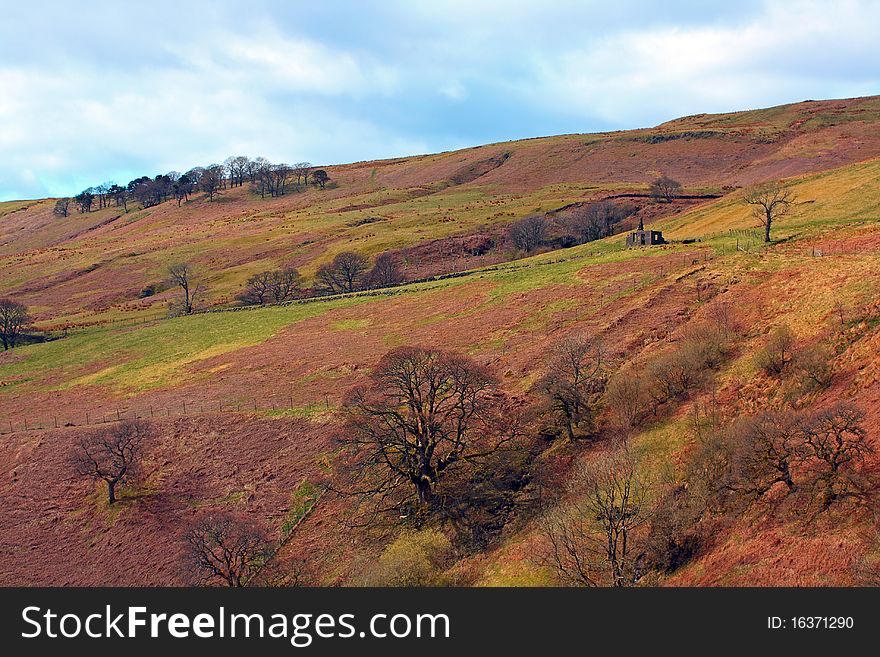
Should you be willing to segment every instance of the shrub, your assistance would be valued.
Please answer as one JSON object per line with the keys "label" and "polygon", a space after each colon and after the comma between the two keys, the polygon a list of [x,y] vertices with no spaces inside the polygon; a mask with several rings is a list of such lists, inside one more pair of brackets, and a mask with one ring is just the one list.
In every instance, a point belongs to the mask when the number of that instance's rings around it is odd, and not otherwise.
{"label": "shrub", "polygon": [[766,344],[756,355],[756,366],[771,376],[780,376],[792,359],[792,352],[795,339],[788,325],[782,325],[772,332]]}
{"label": "shrub", "polygon": [[604,398],[605,405],[614,423],[619,427],[627,429],[632,429],[641,425],[650,413],[652,401],[650,387],[646,379],[632,368],[627,368],[619,371],[609,380]]}
{"label": "shrub", "polygon": [[437,586],[449,583],[442,571],[451,556],[451,543],[443,533],[435,529],[425,529],[420,531],[406,531],[385,548],[378,561],[377,569],[373,574],[372,583],[378,585],[407,587],[416,586]]}
{"label": "shrub", "polygon": [[802,386],[807,389],[821,389],[826,387],[831,383],[832,371],[829,361],[831,356],[827,350],[820,346],[812,346],[800,350],[793,356],[792,363],[795,369],[800,375]]}

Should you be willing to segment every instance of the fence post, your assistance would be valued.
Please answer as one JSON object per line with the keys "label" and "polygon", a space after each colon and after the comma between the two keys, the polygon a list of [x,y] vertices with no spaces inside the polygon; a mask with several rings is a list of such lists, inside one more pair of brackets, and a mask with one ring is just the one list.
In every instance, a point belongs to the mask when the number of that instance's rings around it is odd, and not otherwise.
{"label": "fence post", "polygon": [[86,412],[86,424],[89,425],[90,423],[90,419],[89,414],[90,413]]}
{"label": "fence post", "polygon": [[150,405],[150,417],[152,418],[154,417],[154,413],[152,405]]}
{"label": "fence post", "polygon": [[57,416],[54,416],[54,427],[57,428],[58,428]]}
{"label": "fence post", "polygon": [[184,399],[183,404],[183,414],[186,414],[186,403]]}
{"label": "fence post", "polygon": [[116,409],[116,418],[118,422],[120,419],[120,412],[118,406]]}

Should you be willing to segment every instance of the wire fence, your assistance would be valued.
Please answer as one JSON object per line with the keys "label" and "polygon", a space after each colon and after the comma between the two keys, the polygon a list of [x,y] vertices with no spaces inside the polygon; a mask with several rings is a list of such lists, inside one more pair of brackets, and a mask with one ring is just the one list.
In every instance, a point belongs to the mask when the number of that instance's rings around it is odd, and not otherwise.
{"label": "wire fence", "polygon": [[333,410],[329,398],[325,396],[321,401],[295,404],[294,396],[275,395],[271,397],[192,399],[185,399],[172,403],[153,404],[147,403],[98,406],[85,410],[64,410],[42,414],[21,414],[0,419],[0,435],[28,431],[49,430],[70,427],[91,427],[119,421],[233,413],[275,415],[286,417],[305,417]]}

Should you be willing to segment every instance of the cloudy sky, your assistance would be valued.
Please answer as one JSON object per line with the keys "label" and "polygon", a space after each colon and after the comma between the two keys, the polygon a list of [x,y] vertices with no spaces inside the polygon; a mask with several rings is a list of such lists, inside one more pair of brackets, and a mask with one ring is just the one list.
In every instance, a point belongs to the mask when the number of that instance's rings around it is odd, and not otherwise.
{"label": "cloudy sky", "polygon": [[3,0],[0,28],[0,200],[66,195],[107,180],[124,183],[133,178],[219,161],[232,154],[262,155],[273,161],[335,163],[446,150],[476,144],[541,135],[649,126],[680,115],[753,108],[800,100],[880,94],[880,0],[689,2],[534,0],[246,1],[14,2]]}

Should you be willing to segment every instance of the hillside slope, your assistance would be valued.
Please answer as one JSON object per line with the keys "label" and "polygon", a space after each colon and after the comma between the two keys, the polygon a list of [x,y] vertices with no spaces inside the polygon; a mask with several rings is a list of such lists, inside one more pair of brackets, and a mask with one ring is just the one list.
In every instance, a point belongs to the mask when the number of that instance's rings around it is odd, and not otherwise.
{"label": "hillside slope", "polygon": [[308,277],[340,251],[353,250],[370,257],[390,249],[424,248],[406,259],[409,278],[488,263],[485,258],[451,257],[443,239],[479,233],[498,237],[503,227],[515,218],[625,191],[644,191],[651,180],[661,173],[680,180],[690,192],[718,191],[759,181],[825,170],[880,156],[880,97],[838,101],[816,101],[734,114],[690,116],[649,129],[606,134],[557,136],[490,145],[441,154],[330,167],[332,189],[292,193],[276,199],[260,199],[243,187],[225,191],[213,203],[199,196],[180,207],[170,201],[146,210],[112,208],[61,218],[52,215],[53,201],[5,204],[0,215],[0,294],[11,294],[27,303],[44,326],[163,316],[171,292],[140,299],[141,290],[164,279],[169,263],[190,259],[203,271],[210,304],[230,304],[248,276],[263,269],[285,265],[296,266]]}
{"label": "hillside slope", "polygon": [[[302,485],[322,487],[334,478],[339,405],[350,386],[364,381],[381,356],[396,345],[433,345],[467,354],[491,370],[510,394],[525,400],[545,367],[547,351],[566,335],[585,334],[601,340],[615,369],[637,365],[679,344],[685,334],[721,305],[731,306],[742,329],[731,357],[677,403],[668,405],[629,439],[658,479],[679,477],[695,447],[689,414],[712,397],[728,418],[786,404],[790,391],[758,370],[753,356],[773,329],[789,325],[799,346],[826,345],[833,352],[831,384],[796,401],[819,409],[845,399],[863,410],[869,439],[876,448],[880,426],[880,372],[876,355],[880,337],[880,145],[875,128],[880,101],[873,99],[809,103],[731,115],[688,117],[651,130],[611,135],[553,137],[396,161],[351,165],[330,170],[339,187],[264,201],[236,191],[215,205],[199,199],[178,209],[174,203],[113,218],[115,208],[63,221],[50,217],[51,203],[38,202],[2,215],[3,289],[27,300],[48,324],[62,319],[148,317],[146,324],[98,326],[0,354],[0,502],[0,579],[7,584],[175,584],[185,582],[183,531],[205,509],[229,509],[248,514],[279,540]],[[476,230],[481,226],[621,190],[641,189],[658,170],[680,178],[690,186],[713,189],[786,175],[799,203],[774,229],[775,243],[766,247],[751,236],[755,224],[736,189],[654,220],[669,238],[701,241],[626,251],[621,236],[472,270],[462,276],[283,306],[158,319],[159,307],[118,302],[158,277],[168,259],[192,258],[206,270],[217,301],[232,294],[247,274],[264,265],[292,262],[308,273],[336,251],[353,247],[368,253]],[[662,584],[822,585],[855,583],[854,567],[875,549],[871,514],[836,506],[813,523],[758,506],[715,527],[713,536],[687,564],[655,580]],[[479,585],[556,583],[552,572],[532,558],[542,547],[541,514],[530,501],[535,492],[558,500],[568,468],[603,447],[588,441],[576,444],[548,443],[538,457],[510,515],[482,549],[464,551],[448,571],[456,582]],[[305,559],[313,584],[361,583],[390,538],[346,526],[350,501],[326,494],[275,557],[280,568]],[[109,509],[98,488],[72,475],[66,457],[85,425],[135,415],[152,419],[158,432],[140,484]],[[351,219],[380,213],[387,221],[352,227]],[[682,132],[719,131],[722,136],[655,137]],[[492,169],[482,164],[501,150],[512,154]],[[865,467],[880,469],[876,452]]]}

